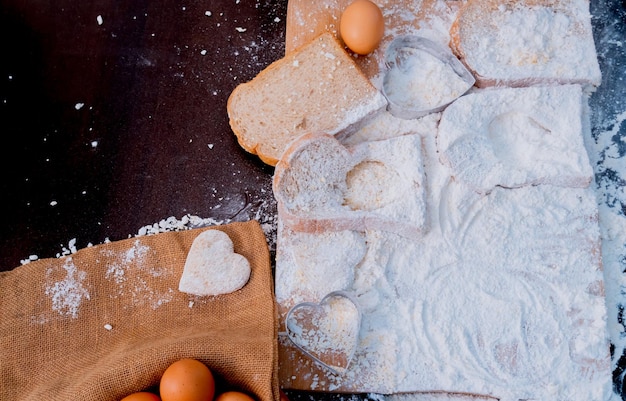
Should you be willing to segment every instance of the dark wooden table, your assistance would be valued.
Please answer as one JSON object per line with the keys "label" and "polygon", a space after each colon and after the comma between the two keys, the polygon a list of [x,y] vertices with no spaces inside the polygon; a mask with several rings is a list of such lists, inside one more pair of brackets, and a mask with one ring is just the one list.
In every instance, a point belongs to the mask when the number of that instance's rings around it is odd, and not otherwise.
{"label": "dark wooden table", "polygon": [[[146,227],[170,218],[164,225],[176,223],[192,226],[185,216],[195,216],[217,222],[257,219],[267,226],[271,248],[276,212],[271,189],[272,169],[241,149],[230,129],[226,109],[227,98],[235,86],[250,79],[283,54],[287,0],[146,1],[0,0],[0,197],[3,211],[0,222],[0,271],[13,269],[28,259],[53,257],[94,244],[123,239],[145,231]],[[604,129],[603,120],[624,110],[626,87],[626,57],[622,40],[626,37],[626,5],[623,0],[592,0],[594,30],[604,81],[599,91],[592,96],[592,129]],[[621,391],[626,361],[626,353],[615,370],[615,386]],[[321,397],[292,392],[291,397],[304,400]],[[608,179],[626,183],[625,170]],[[616,134],[624,138],[626,129],[623,123]],[[335,395],[338,399],[374,397]],[[623,199],[616,204],[626,213]]]}
{"label": "dark wooden table", "polygon": [[0,191],[4,213],[0,235],[0,270],[12,269],[33,254],[40,258],[53,257],[72,247],[80,248],[137,234],[140,228],[171,217],[181,220],[186,214],[219,220],[248,220],[260,211],[269,218],[275,215],[271,190],[271,169],[241,149],[229,127],[225,103],[234,86],[250,79],[269,63],[283,56],[287,1],[249,1],[223,0],[206,2],[156,1],[73,1],[3,0],[0,12],[0,72],[1,170]]}

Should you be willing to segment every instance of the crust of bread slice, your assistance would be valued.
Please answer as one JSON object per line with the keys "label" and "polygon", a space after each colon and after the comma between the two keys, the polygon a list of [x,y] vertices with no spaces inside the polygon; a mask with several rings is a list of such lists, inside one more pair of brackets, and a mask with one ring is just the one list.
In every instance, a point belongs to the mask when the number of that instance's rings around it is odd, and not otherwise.
{"label": "crust of bread slice", "polygon": [[421,238],[426,230],[426,213],[421,138],[417,133],[378,141],[365,142],[351,147],[344,147],[335,137],[325,134],[305,134],[292,143],[276,166],[273,184],[274,194],[277,200],[279,216],[286,226],[295,231],[313,233],[348,230],[362,231],[372,229],[391,232],[410,238]]}
{"label": "crust of bread slice", "polygon": [[455,53],[474,74],[479,87],[500,86],[517,87],[541,84],[565,84],[578,83],[591,90],[601,84],[601,76],[592,33],[589,0],[469,0],[460,11],[450,30],[450,46]]}
{"label": "crust of bread slice", "polygon": [[346,134],[386,106],[385,98],[370,82],[332,34],[325,32],[298,50],[271,64],[250,81],[235,87],[228,100],[227,107],[230,125],[242,148],[251,153],[258,155],[265,164],[275,166],[288,145],[302,134],[310,132],[323,132],[333,135],[341,133]]}

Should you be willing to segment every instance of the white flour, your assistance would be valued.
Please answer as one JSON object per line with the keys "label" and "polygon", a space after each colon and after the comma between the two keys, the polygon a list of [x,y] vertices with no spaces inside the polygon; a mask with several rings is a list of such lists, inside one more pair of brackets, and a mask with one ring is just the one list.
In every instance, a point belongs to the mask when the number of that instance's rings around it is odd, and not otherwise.
{"label": "white flour", "polygon": [[[566,85],[557,87],[536,87],[477,92],[458,99],[443,112],[437,139],[442,161],[452,168],[455,176],[479,192],[487,192],[497,185],[510,188],[526,185],[543,183],[561,186],[586,187],[592,181],[593,173],[583,142],[583,136],[588,125],[581,117],[583,112],[582,93],[580,85]],[[560,155],[556,160],[554,154]]]}
{"label": "white flour", "polygon": [[[468,64],[479,75],[489,79],[508,81],[532,78],[566,82],[570,80],[600,84],[600,73],[593,41],[587,1],[572,0],[548,7],[542,5],[530,6],[514,2],[503,4],[497,10],[489,11],[487,6],[479,10],[462,23],[461,28],[471,30],[473,34],[466,39],[462,38],[461,47]],[[479,22],[489,12],[489,24]]]}
{"label": "white flour", "polygon": [[[403,135],[383,141],[370,141],[347,148],[331,135],[308,135],[291,144],[290,152],[276,168],[274,183],[275,198],[282,204],[283,217],[292,221],[299,231],[319,232],[318,226],[326,226],[331,218],[334,230],[351,229],[379,228],[420,238],[426,225],[423,196],[412,196],[418,193],[423,195],[423,163],[419,151],[421,138],[417,135]],[[396,189],[392,192],[387,190],[389,186]]]}
{"label": "white flour", "polygon": [[171,301],[175,290],[171,288],[163,289],[158,289],[148,283],[157,279],[166,277],[172,273],[168,266],[157,266],[147,263],[146,258],[149,252],[155,252],[149,247],[143,244],[138,238],[131,247],[124,252],[116,253],[104,250],[106,256],[114,258],[112,262],[108,264],[105,274],[105,278],[115,283],[116,290],[108,295],[113,298],[123,297],[127,300],[126,305],[134,306],[149,305],[153,310]]}
{"label": "white flour", "polygon": [[[346,288],[356,296],[363,312],[359,342],[352,365],[342,375],[318,373],[309,381],[316,390],[367,391],[383,393],[438,390],[496,396],[503,400],[537,399],[590,401],[605,399],[610,392],[610,371],[603,278],[598,255],[599,237],[595,196],[592,188],[557,187],[550,185],[523,186],[515,189],[492,187],[483,196],[450,178],[451,171],[438,161],[438,150],[433,132],[424,135],[427,206],[430,228],[422,240],[412,240],[380,231],[362,232],[368,250],[354,268],[354,281]],[[323,294],[328,288],[323,281],[302,282],[302,269],[281,250],[281,244],[291,243],[279,235],[276,290],[278,302],[285,308],[308,299],[301,294]],[[553,164],[569,163],[569,153],[553,152]],[[333,254],[340,258],[349,244],[337,240]],[[532,152],[531,142],[520,141],[521,152]],[[309,365],[299,359],[293,364],[307,371]],[[534,166],[518,161],[515,168],[523,170]],[[515,100],[518,107],[525,108],[524,101],[533,102],[532,98]],[[475,124],[471,121],[464,125],[471,132]],[[288,388],[292,379],[283,378],[283,384]],[[582,141],[577,141],[578,151],[584,152]],[[387,186],[391,198],[396,187]],[[558,103],[560,97],[553,97],[547,102]]]}
{"label": "white flour", "polygon": [[626,286],[626,279],[623,273],[626,268],[626,216],[623,207],[626,203],[626,178],[624,174],[626,165],[625,142],[624,136],[619,136],[620,130],[624,130],[626,123],[626,110],[616,116],[614,120],[607,122],[607,129],[599,132],[598,136],[590,145],[592,161],[597,167],[597,191],[601,232],[603,241],[602,246],[602,253],[604,268],[606,272],[606,284],[607,305],[609,309],[609,328],[612,340],[617,349],[616,353],[618,357],[626,347],[626,330],[623,323],[623,307],[624,301],[623,290]]}
{"label": "white flour", "polygon": [[46,279],[48,283],[44,292],[50,299],[52,303],[52,309],[61,315],[73,318],[78,318],[80,306],[83,302],[90,299],[90,295],[85,282],[87,278],[87,272],[78,269],[74,264],[71,257],[68,256],[62,270],[49,268],[46,272]]}
{"label": "white flour", "polygon": [[401,107],[419,111],[433,109],[449,103],[465,92],[469,86],[454,70],[451,66],[426,51],[416,49],[405,60],[389,70],[385,78],[385,89],[388,99]]}

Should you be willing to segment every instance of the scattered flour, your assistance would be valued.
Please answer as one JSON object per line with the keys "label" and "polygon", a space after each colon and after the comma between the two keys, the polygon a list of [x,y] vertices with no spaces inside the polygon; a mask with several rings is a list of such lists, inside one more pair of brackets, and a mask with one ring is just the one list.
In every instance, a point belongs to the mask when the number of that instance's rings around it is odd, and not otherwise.
{"label": "scattered flour", "polygon": [[79,313],[79,309],[84,300],[90,300],[90,295],[85,282],[87,278],[87,273],[78,269],[73,263],[72,258],[68,256],[62,270],[49,268],[46,272],[46,276],[47,284],[44,293],[51,299],[52,305],[52,309],[61,315],[73,318],[77,318]]}
{"label": "scattered flour", "polygon": [[124,252],[118,253],[103,249],[104,254],[113,260],[108,263],[105,278],[115,283],[118,291],[108,295],[113,298],[125,297],[128,301],[126,305],[135,306],[149,305],[153,310],[172,300],[175,292],[173,288],[157,288],[153,283],[160,278],[164,278],[172,274],[168,267],[151,265],[146,260],[149,253],[154,252],[151,248],[143,244],[139,237],[131,247]]}
{"label": "scattered flour", "polygon": [[137,236],[150,235],[164,232],[177,231],[182,231],[207,226],[216,225],[220,225],[225,222],[222,220],[216,220],[212,218],[204,218],[197,216],[188,214],[179,219],[173,216],[167,218],[155,223],[141,227],[138,231]]}
{"label": "scattered flour", "polygon": [[626,288],[626,278],[624,274],[626,267],[626,180],[625,172],[626,162],[626,137],[622,134],[626,128],[626,110],[607,123],[606,129],[600,130],[590,145],[591,149],[592,161],[596,167],[596,180],[601,232],[603,241],[602,246],[603,263],[607,278],[605,283],[606,287],[607,305],[609,309],[609,328],[613,343],[616,347],[616,356],[621,355],[626,348],[626,328],[624,322],[624,288]]}

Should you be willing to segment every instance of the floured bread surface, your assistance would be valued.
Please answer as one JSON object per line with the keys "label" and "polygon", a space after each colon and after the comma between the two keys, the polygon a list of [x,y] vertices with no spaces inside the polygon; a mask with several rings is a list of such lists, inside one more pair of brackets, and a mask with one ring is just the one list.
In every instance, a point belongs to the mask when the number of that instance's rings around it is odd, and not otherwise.
{"label": "floured bread surface", "polygon": [[334,135],[344,131],[349,132],[351,128],[384,108],[386,104],[384,97],[368,80],[332,34],[326,33],[314,39],[305,46],[270,65],[249,82],[239,85],[230,95],[227,108],[231,127],[242,147],[249,152],[256,154],[267,164],[275,165],[288,145],[302,134],[313,132],[321,132]]}
{"label": "floured bread surface", "polygon": [[583,141],[583,104],[586,100],[579,85],[536,87],[514,89],[508,88],[481,91],[458,99],[443,112],[437,136],[438,149],[442,162],[450,167],[454,176],[479,192],[490,192],[495,186],[513,187],[546,183],[562,186],[585,187],[592,181],[593,173]]}
{"label": "floured bread surface", "polygon": [[525,86],[533,84],[560,83],[579,83],[589,87],[598,86],[602,80],[593,39],[588,0],[549,0],[545,1],[529,0],[517,1],[469,0],[458,16],[451,30],[451,46],[456,53],[475,75],[479,86]]}
{"label": "floured bread surface", "polygon": [[331,135],[309,134],[301,137],[290,146],[276,167],[273,187],[278,206],[287,225],[298,231],[317,233],[327,231],[378,229],[416,238],[420,237],[426,229],[423,170],[421,140],[419,135],[404,135],[384,140],[364,142],[347,148]]}
{"label": "floured bread surface", "polygon": [[243,256],[234,252],[234,245],[228,234],[218,230],[206,230],[199,234],[194,240],[188,254],[179,284],[179,291],[187,293],[202,296],[217,295],[230,293],[240,289],[248,282],[251,271],[249,261]]}

